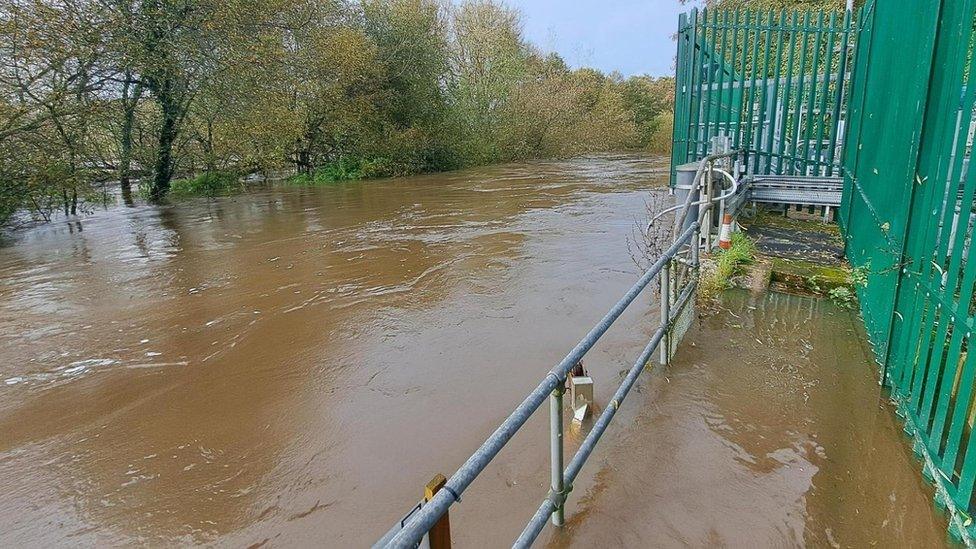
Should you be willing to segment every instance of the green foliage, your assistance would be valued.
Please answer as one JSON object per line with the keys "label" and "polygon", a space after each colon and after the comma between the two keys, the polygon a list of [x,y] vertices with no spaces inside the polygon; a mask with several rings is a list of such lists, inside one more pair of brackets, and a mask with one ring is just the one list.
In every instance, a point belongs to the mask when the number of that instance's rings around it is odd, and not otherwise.
{"label": "green foliage", "polygon": [[305,173],[292,176],[287,180],[290,184],[299,185],[320,185],[343,181],[375,178],[390,175],[391,163],[388,158],[376,158],[367,160],[346,156],[336,161],[325,164],[310,174]]}
{"label": "green foliage", "polygon": [[856,293],[850,286],[839,286],[832,289],[828,292],[828,297],[836,304],[844,308],[851,309],[855,307],[857,303],[857,298]]}
{"label": "green foliage", "polygon": [[869,265],[862,265],[864,266],[855,267],[850,274],[850,282],[853,287],[867,287],[868,281]]}
{"label": "green foliage", "polygon": [[12,183],[4,179],[0,179],[0,227],[6,224],[18,209],[22,206],[24,199],[24,189],[20,186]]}
{"label": "green foliage", "polygon": [[[438,0],[311,0],[296,3],[279,0],[232,0],[73,2],[13,2],[0,21],[0,54],[9,70],[0,71],[0,223],[21,207],[46,220],[57,210],[71,216],[84,207],[85,197],[103,182],[138,180],[146,198],[158,199],[170,190],[180,195],[219,194],[237,187],[229,174],[301,173],[293,181],[315,183],[412,174],[529,158],[564,157],[587,152],[635,148],[664,152],[670,147],[674,78],[623,77],[586,68],[572,69],[556,54],[541,52],[525,40],[518,11],[498,0],[445,3]],[[171,181],[176,174],[189,174],[186,179]]]}
{"label": "green foliage", "polygon": [[855,308],[858,302],[857,292],[857,288],[867,287],[868,266],[863,266],[852,269],[849,273],[847,279],[846,284],[831,289],[827,294],[830,299],[841,307],[849,309]]}
{"label": "green foliage", "polygon": [[212,197],[228,193],[239,188],[239,177],[236,173],[228,172],[209,172],[193,177],[173,180],[170,191],[171,195],[178,197],[197,196],[205,196]]}
{"label": "green foliage", "polygon": [[734,277],[742,273],[744,266],[755,262],[756,250],[755,244],[745,233],[737,232],[732,235],[730,248],[726,250],[721,250],[716,253],[714,265],[703,272],[699,288],[699,294],[703,301],[707,302],[715,299],[720,292],[731,287],[731,282]]}

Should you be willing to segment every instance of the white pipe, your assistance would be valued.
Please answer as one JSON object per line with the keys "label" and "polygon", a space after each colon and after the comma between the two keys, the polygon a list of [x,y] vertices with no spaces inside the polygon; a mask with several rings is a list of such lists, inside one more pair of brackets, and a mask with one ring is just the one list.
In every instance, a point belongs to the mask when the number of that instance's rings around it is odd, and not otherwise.
{"label": "white pipe", "polygon": [[737,181],[730,173],[718,168],[712,168],[712,170],[721,174],[728,178],[732,184],[732,189],[726,194],[718,196],[710,200],[707,199],[689,203],[678,204],[663,210],[653,217],[649,223],[647,230],[649,231],[651,226],[657,219],[666,214],[684,207],[699,206],[709,203],[713,203],[724,200],[733,196],[738,192],[739,186]]}

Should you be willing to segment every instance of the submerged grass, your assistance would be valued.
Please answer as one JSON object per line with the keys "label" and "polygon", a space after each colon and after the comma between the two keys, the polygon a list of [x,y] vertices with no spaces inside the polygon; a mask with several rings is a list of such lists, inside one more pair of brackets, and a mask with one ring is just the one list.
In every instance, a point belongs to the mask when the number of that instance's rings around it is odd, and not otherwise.
{"label": "submerged grass", "polygon": [[754,262],[756,255],[756,247],[754,242],[742,232],[732,234],[730,249],[719,251],[714,257],[713,265],[703,270],[699,288],[699,296],[705,302],[713,301],[720,292],[731,287],[732,278],[742,273],[744,266]]}
{"label": "submerged grass", "polygon": [[320,167],[310,174],[304,173],[295,175],[287,179],[288,184],[299,185],[321,185],[344,181],[369,179],[388,175],[391,170],[390,161],[385,158],[364,159],[353,157],[343,157],[335,161],[330,162]]}
{"label": "submerged grass", "polygon": [[232,172],[208,172],[194,177],[172,180],[170,194],[176,197],[207,196],[211,197],[230,193],[239,188],[239,174]]}
{"label": "submerged grass", "polygon": [[[337,160],[323,165],[310,174],[303,173],[291,176],[285,180],[288,184],[300,186],[309,186],[324,185],[344,181],[370,179],[389,175],[392,169],[389,159],[383,158],[364,159],[352,157],[343,157]],[[211,197],[225,195],[244,190],[245,186],[238,173],[231,171],[213,171],[190,177],[172,180],[169,195],[178,198],[202,196]],[[148,197],[148,187],[140,190]]]}

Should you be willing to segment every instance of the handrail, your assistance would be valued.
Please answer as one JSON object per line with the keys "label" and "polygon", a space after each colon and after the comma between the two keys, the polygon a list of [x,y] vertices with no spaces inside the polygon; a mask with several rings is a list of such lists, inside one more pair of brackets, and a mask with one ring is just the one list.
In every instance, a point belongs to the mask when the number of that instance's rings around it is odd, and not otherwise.
{"label": "handrail", "polygon": [[[716,160],[734,156],[739,154],[744,151],[735,150],[722,153],[711,154],[704,157],[700,160],[699,165],[693,180],[692,188],[700,187],[700,180],[705,172],[705,166],[712,163]],[[677,237],[678,230],[683,224],[693,201],[693,197],[697,194],[693,191],[688,194],[685,200],[680,211],[676,216],[674,225],[673,234]],[[710,173],[711,169],[707,171]]]}
{"label": "handrail", "polygon": [[[572,485],[583,465],[608,427],[619,408],[653,354],[656,347],[661,343],[669,326],[677,318],[677,313],[669,316],[669,322],[659,326],[629,371],[608,405],[594,424],[582,443],[566,469],[563,480],[567,492],[571,490]],[[546,525],[548,518],[557,510],[557,501],[547,496],[512,547],[529,548]],[[677,302],[676,310],[681,311],[690,298],[698,282],[693,280],[683,291]]]}
{"label": "handrail", "polygon": [[[694,237],[693,257],[697,257],[698,235],[700,223],[696,221],[674,239],[672,244],[609,311],[603,318],[537,386],[447,481],[443,488],[407,519],[399,531],[390,533],[378,542],[376,546],[414,548],[475,479],[552,392],[555,402],[561,403],[561,388],[569,372],[608,330],[627,308],[658,274],[662,274],[662,315],[664,320],[615,394],[611,404],[605,409],[561,478],[553,478],[553,484],[564,478],[569,480],[569,487],[623,400],[656,347],[663,341],[666,332],[672,321],[667,288],[668,266],[680,250]],[[550,505],[561,510],[566,494],[564,490],[547,498],[526,529],[531,538],[526,543],[531,543],[542,529],[547,515],[543,514],[541,524],[535,519]],[[694,291],[694,282],[687,285],[678,301],[685,304]],[[561,427],[561,410],[557,411]],[[714,156],[720,158],[731,153]],[[555,391],[559,393],[557,401]],[[562,441],[560,432],[559,445]]]}

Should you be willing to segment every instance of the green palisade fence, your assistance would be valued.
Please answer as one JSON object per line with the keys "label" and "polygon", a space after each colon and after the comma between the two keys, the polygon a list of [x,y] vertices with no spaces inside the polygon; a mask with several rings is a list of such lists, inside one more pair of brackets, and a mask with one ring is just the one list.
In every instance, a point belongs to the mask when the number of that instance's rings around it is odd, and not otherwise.
{"label": "green palisade fence", "polygon": [[854,25],[850,12],[812,12],[744,10],[728,11],[695,9],[679,18],[676,93],[672,167],[697,160],[706,155],[712,138],[719,135],[729,136],[733,148],[747,151],[747,166],[751,173],[793,175],[840,175],[848,78],[854,51]]}
{"label": "green palisade fence", "polygon": [[929,479],[936,483],[936,503],[951,510],[951,531],[971,545],[976,531],[973,520],[976,479],[976,392],[976,353],[969,355],[976,309],[976,261],[968,261],[976,227],[976,172],[968,170],[976,128],[976,83],[972,83],[976,0],[868,0],[855,16],[849,12],[727,11],[693,10],[679,19],[673,167],[700,159],[708,153],[711,139],[724,134],[743,155],[750,174],[844,176],[844,195],[838,218],[858,286],[862,316],[880,366],[882,382],[889,387]]}
{"label": "green palisade fence", "polygon": [[926,466],[926,473],[939,484],[938,502],[953,510],[953,533],[971,539],[974,483],[976,479],[976,437],[971,435],[976,413],[973,388],[976,377],[976,354],[969,355],[975,310],[976,261],[968,261],[974,234],[976,174],[968,169],[972,150],[976,86],[971,83],[975,0],[870,0],[864,8],[850,100],[848,138],[845,150],[845,192],[840,217],[850,261],[867,280],[859,291],[863,318],[888,385]]}

